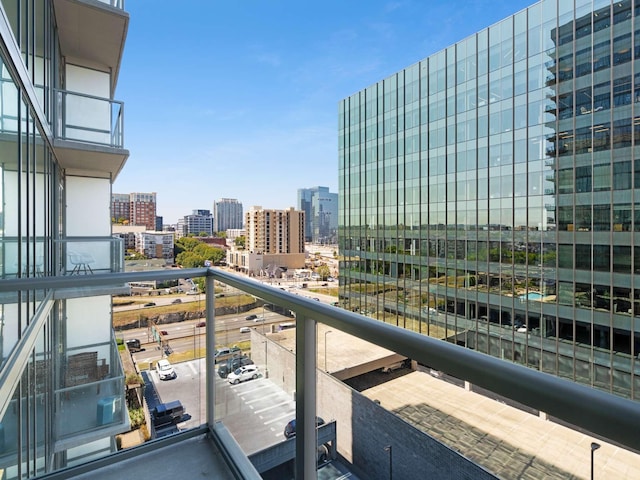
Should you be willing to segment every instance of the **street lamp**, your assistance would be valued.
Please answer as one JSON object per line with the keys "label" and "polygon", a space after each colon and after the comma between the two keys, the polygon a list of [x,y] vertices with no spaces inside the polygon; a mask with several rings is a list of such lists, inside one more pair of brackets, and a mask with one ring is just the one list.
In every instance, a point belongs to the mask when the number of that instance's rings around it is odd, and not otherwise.
{"label": "street lamp", "polygon": [[591,480],[595,479],[594,478],[594,452],[602,446],[596,442],[592,442],[591,445]]}
{"label": "street lamp", "polygon": [[324,333],[324,340],[325,338],[324,347],[324,369],[326,373],[327,371],[327,336],[330,332],[331,333],[333,332],[329,330]]}
{"label": "street lamp", "polygon": [[389,454],[389,480],[392,480],[392,446],[390,445],[388,445],[384,447],[384,450],[388,452]]}

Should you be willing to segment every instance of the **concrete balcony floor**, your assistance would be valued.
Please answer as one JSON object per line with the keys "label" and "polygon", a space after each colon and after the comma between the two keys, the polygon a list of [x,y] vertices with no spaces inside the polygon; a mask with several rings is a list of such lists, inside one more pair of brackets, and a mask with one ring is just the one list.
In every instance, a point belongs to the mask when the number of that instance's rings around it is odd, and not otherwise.
{"label": "concrete balcony floor", "polygon": [[134,455],[136,447],[110,457],[106,465],[99,465],[95,469],[76,475],[65,477],[76,480],[111,480],[117,478],[133,478],[137,480],[171,480],[193,478],[213,478],[221,480],[237,478],[229,468],[217,446],[205,433],[194,437],[185,439]]}

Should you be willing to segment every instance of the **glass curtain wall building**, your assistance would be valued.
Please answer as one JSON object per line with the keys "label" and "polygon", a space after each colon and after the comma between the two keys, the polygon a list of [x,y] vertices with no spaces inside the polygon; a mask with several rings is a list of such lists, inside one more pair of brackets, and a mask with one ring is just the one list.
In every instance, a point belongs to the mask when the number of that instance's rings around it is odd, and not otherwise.
{"label": "glass curtain wall building", "polygon": [[[122,143],[122,104],[113,99],[129,19],[120,2],[81,1],[0,0],[0,248],[0,279],[38,278],[51,281],[74,275],[96,275],[123,270],[122,243],[111,236],[110,206],[111,184],[129,156]],[[114,434],[129,430],[129,419],[124,399],[124,376],[111,325],[111,294],[127,290],[121,285],[52,290],[0,291],[0,476],[4,479],[29,478],[113,452],[116,448]]]}
{"label": "glass curtain wall building", "polygon": [[414,330],[630,398],[640,398],[640,84],[640,0],[557,1],[544,0],[339,102],[339,111],[341,295],[344,306]]}

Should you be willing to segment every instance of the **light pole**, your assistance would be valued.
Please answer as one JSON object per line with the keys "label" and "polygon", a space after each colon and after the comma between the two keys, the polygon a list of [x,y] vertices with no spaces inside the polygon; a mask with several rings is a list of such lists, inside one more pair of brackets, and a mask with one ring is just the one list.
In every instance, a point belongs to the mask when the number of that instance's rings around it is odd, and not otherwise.
{"label": "light pole", "polygon": [[324,341],[325,339],[324,346],[324,369],[326,373],[327,371],[327,335],[333,331],[329,330],[324,333]]}
{"label": "light pole", "polygon": [[594,452],[602,446],[596,442],[592,442],[591,445],[591,480],[595,479],[594,478]]}
{"label": "light pole", "polygon": [[384,450],[388,452],[389,454],[389,480],[392,480],[392,446],[390,445],[388,445],[384,447]]}
{"label": "light pole", "polygon": [[262,333],[264,336],[265,330],[264,330],[265,328],[265,305],[267,305],[263,303],[262,308],[262,316],[260,322],[261,320],[262,326]]}
{"label": "light pole", "polygon": [[264,373],[265,378],[268,378],[268,344],[266,340],[263,342],[265,346],[265,375]]}

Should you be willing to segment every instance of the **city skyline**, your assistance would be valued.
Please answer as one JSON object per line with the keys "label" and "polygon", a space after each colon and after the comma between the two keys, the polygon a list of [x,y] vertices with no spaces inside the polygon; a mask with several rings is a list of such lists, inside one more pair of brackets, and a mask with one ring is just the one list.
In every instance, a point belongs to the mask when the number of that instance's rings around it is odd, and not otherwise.
{"label": "city skyline", "polygon": [[[212,209],[216,198],[236,198],[248,208],[254,205],[283,210],[295,205],[297,189],[310,185],[324,185],[338,192],[337,115],[339,100],[395,72],[531,4],[525,0],[501,4],[482,0],[432,5],[413,2],[370,2],[364,12],[358,3],[326,2],[310,14],[307,7],[294,2],[244,4],[197,2],[186,9],[162,8],[163,1],[150,8],[146,2],[128,2],[127,9],[131,19],[121,74],[114,97],[126,103],[126,146],[132,155],[113,185],[113,192],[148,191],[158,192],[157,214],[169,225],[194,209]],[[184,35],[169,35],[149,50],[148,35],[162,27]]]}

